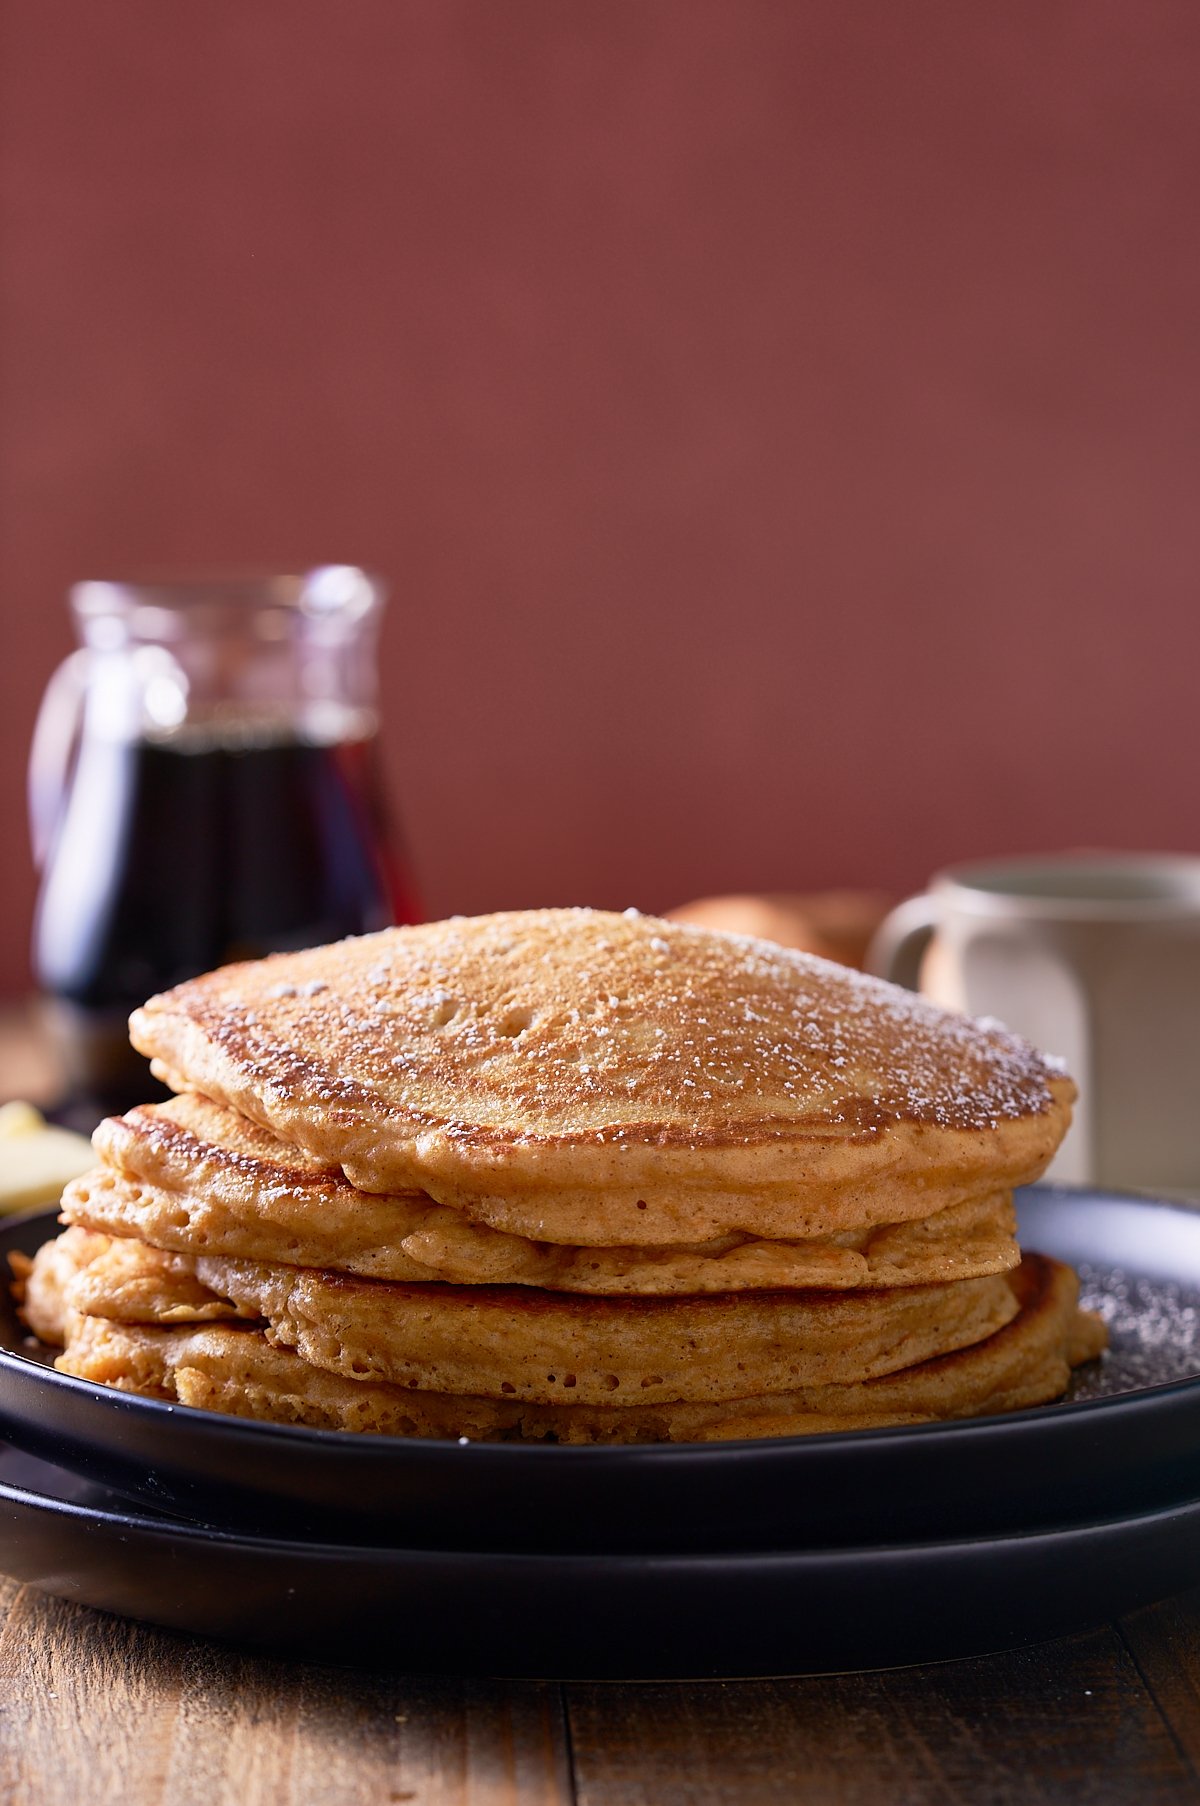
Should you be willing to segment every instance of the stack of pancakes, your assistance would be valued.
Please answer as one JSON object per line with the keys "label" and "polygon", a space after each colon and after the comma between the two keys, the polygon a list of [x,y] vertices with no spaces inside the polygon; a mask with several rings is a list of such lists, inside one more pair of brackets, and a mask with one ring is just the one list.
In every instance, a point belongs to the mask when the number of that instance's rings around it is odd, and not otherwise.
{"label": "stack of pancakes", "polygon": [[194,1406],[276,1421],[386,1433],[592,1442],[703,1439],[862,1427],[1009,1410],[1054,1398],[1105,1339],[1067,1268],[1016,1247],[1011,1190],[1042,1173],[1069,1123],[1074,1086],[1056,1065],[999,1027],[948,1014],[894,987],[798,952],[638,915],[556,910],[452,920],[222,969],[153,999],[132,1018],[132,1039],[178,1096],[102,1123],[95,1138],[100,1164],[63,1194],[64,1233],[22,1275],[25,1316],[38,1335],[65,1343],[61,1371]]}

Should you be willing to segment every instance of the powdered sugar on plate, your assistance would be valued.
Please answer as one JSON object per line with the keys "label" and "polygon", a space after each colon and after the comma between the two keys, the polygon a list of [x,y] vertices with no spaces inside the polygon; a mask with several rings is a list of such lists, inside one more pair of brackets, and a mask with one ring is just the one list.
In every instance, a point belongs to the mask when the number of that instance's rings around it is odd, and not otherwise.
{"label": "powdered sugar on plate", "polygon": [[1122,1270],[1076,1262],[1081,1282],[1081,1304],[1101,1315],[1109,1330],[1110,1345],[1105,1357],[1077,1371],[1068,1397],[1073,1401],[1106,1397],[1200,1376],[1200,1286],[1129,1274]]}

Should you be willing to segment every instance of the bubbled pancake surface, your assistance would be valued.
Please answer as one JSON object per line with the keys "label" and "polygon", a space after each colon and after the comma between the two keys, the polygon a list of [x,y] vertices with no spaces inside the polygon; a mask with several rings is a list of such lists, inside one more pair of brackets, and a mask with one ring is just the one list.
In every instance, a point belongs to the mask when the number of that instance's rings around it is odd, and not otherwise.
{"label": "bubbled pancake surface", "polygon": [[705,1244],[574,1248],[503,1233],[472,1221],[469,1210],[441,1206],[422,1194],[389,1197],[358,1191],[340,1172],[300,1153],[237,1113],[197,1096],[185,1095],[102,1122],[93,1139],[106,1164],[69,1185],[62,1200],[66,1220],[112,1235],[138,1237],[159,1247],[343,1271],[380,1279],[522,1285],[603,1295],[672,1294],[795,1286],[832,1288],[927,1283],[1002,1271],[1019,1260],[1011,1201],[1007,1193],[966,1201],[912,1222],[866,1227],[804,1241],[775,1241],[732,1234]]}
{"label": "bubbled pancake surface", "polygon": [[1006,1326],[985,1340],[951,1354],[865,1383],[813,1386],[779,1394],[696,1404],[657,1400],[626,1405],[554,1404],[424,1392],[375,1381],[350,1379],[316,1368],[249,1325],[213,1324],[195,1328],[150,1328],[85,1317],[73,1318],[67,1350],[56,1363],[62,1371],[119,1388],[249,1418],[315,1427],[399,1435],[548,1440],[585,1443],[703,1440],[795,1434],[962,1417],[1031,1406],[1062,1395],[1071,1367],[1099,1353],[1105,1337],[1098,1319],[1077,1309],[1077,1284],[1070,1268],[1029,1254],[1008,1280],[1018,1310]]}
{"label": "bubbled pancake surface", "polygon": [[1043,1171],[1068,1124],[1073,1084],[1014,1035],[940,1010],[900,989],[798,952],[629,913],[551,910],[451,920],[218,970],[150,1000],[131,1020],[132,1040],[177,1090],[195,1089],[238,1110],[371,1193],[425,1192],[504,1232],[570,1245],[693,1242],[734,1231],[780,1239],[929,1215],[947,1205],[1025,1182]]}

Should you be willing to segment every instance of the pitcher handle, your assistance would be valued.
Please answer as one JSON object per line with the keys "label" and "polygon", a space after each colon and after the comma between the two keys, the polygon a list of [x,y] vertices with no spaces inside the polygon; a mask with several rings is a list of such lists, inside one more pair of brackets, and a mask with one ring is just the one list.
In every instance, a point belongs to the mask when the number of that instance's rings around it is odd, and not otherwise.
{"label": "pitcher handle", "polygon": [[919,989],[921,961],[938,924],[937,906],[933,897],[927,893],[909,899],[897,906],[885,919],[876,932],[867,951],[865,963],[867,971],[914,991]]}
{"label": "pitcher handle", "polygon": [[39,871],[45,866],[61,816],[68,777],[78,742],[90,655],[86,648],[77,648],[57,667],[47,686],[35,724],[28,766],[28,810],[34,861]]}

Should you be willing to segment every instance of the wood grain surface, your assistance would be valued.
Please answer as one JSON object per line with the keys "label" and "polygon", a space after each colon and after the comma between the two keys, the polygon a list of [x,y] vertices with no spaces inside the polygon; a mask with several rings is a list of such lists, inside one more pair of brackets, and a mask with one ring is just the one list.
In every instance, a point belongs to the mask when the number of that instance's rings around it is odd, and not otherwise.
{"label": "wood grain surface", "polygon": [[1200,1799],[1200,1590],[1072,1639],[987,1658],[883,1673],[727,1683],[596,1685],[434,1679],[264,1660],[64,1603],[11,1581],[0,1581],[0,1800],[7,1806],[486,1806],[757,1806],[767,1801],[836,1806],[1163,1806]]}

